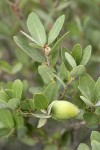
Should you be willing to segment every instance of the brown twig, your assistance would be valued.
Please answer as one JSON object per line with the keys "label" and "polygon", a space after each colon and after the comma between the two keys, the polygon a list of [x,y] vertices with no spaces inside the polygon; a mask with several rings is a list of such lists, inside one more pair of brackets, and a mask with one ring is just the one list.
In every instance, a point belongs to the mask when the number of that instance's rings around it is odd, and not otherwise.
{"label": "brown twig", "polygon": [[14,2],[9,1],[11,0],[6,0],[6,1],[8,4],[10,8],[14,15],[20,19],[21,20],[23,20],[24,17],[23,16],[20,8],[19,7],[19,0],[15,0]]}
{"label": "brown twig", "polygon": [[67,90],[71,84],[74,79],[72,77],[67,83],[66,87],[64,89],[63,93],[61,94],[60,99],[64,98],[65,95]]}
{"label": "brown twig", "polygon": [[73,130],[78,130],[80,128],[85,125],[85,121],[81,121],[81,122],[72,123],[71,126],[71,128],[75,129]]}
{"label": "brown twig", "polygon": [[47,64],[47,65],[50,69],[50,64],[48,55],[45,55],[46,60]]}
{"label": "brown twig", "polygon": [[76,122],[70,122],[66,124],[65,122],[62,123],[66,126],[64,127],[67,128],[70,130],[77,130],[84,126],[85,125],[85,121],[80,121]]}

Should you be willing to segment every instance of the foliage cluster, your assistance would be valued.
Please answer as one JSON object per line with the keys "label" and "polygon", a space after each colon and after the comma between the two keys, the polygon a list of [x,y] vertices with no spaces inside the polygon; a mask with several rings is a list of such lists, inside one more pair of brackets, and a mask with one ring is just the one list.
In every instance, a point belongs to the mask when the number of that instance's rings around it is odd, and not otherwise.
{"label": "foliage cluster", "polygon": [[[59,148],[63,150],[67,147],[71,150],[71,138],[74,130],[78,130],[84,127],[85,133],[88,127],[91,130],[99,128],[100,118],[100,81],[99,72],[97,75],[98,63],[100,60],[98,53],[100,46],[99,41],[100,33],[98,19],[96,20],[95,16],[99,19],[98,9],[95,10],[93,16],[95,20],[93,23],[91,20],[92,14],[88,10],[89,16],[82,15],[82,20],[77,13],[73,22],[73,17],[66,17],[66,14],[74,15],[74,9],[82,7],[83,12],[85,9],[85,5],[87,8],[98,8],[99,1],[95,1],[94,7],[91,2],[86,2],[83,0],[82,2],[76,1],[60,2],[57,4],[52,1],[52,5],[46,2],[45,5],[49,5],[48,14],[42,9],[39,9],[38,1],[34,2],[36,6],[35,12],[30,13],[27,19],[27,29],[21,10],[16,11],[18,8],[17,1],[14,5],[8,1],[12,11],[17,16],[19,21],[15,22],[12,28],[12,33],[10,29],[11,27],[10,22],[7,26],[5,18],[0,24],[1,37],[2,41],[0,54],[0,58],[3,57],[0,61],[0,73],[2,77],[2,80],[6,80],[6,82],[0,82],[0,136],[4,138],[13,137],[17,136],[23,143],[30,145],[35,145],[40,142],[31,134],[34,133],[39,136],[41,140],[45,139],[44,146],[45,144],[45,150],[51,149],[51,148],[55,150]],[[82,143],[75,146],[74,149],[81,150],[89,150],[92,146],[92,150],[99,150],[100,142],[100,133],[96,131],[92,131],[90,139],[91,141],[91,146]],[[70,102],[70,106],[68,102],[66,109],[67,114],[64,114],[68,120],[63,120],[58,115],[62,114],[64,106],[60,105],[55,112],[56,115],[52,113],[54,106],[59,101]],[[48,137],[48,132],[45,127],[52,123],[54,126],[58,122],[61,132],[52,134],[51,138]],[[51,13],[57,12],[57,16],[61,15],[54,23],[50,14]],[[4,53],[4,44],[9,52],[9,56],[5,61]],[[27,4],[31,5],[32,2],[22,1],[20,4],[23,9]],[[8,38],[16,34],[16,28],[19,32],[19,28],[21,28],[21,34],[14,36],[14,40]],[[38,16],[39,15],[44,21],[44,26]],[[69,42],[73,44],[80,42],[74,46],[70,46]],[[68,20],[67,29],[68,30],[65,34],[66,28],[66,23]],[[68,41],[69,46],[67,48],[65,42]],[[14,41],[20,48],[14,46]],[[7,59],[13,60],[12,62],[8,63]],[[5,14],[9,12],[9,9],[5,10]],[[88,74],[92,74],[96,81]],[[67,7],[69,12],[64,12]],[[3,1],[1,1],[2,6],[5,5]],[[63,35],[59,37],[61,30]],[[97,49],[96,52],[91,50],[93,49]],[[43,126],[43,129],[36,129]],[[11,16],[10,20],[13,20],[13,16]],[[76,107],[78,111],[76,115]],[[65,15],[62,15],[63,10]],[[60,126],[65,124],[65,127]],[[58,116],[56,118],[52,115]],[[57,121],[53,120],[59,118]],[[37,123],[38,118],[39,118],[39,122]],[[40,5],[44,8],[44,5]],[[52,7],[53,3],[55,7]],[[91,57],[91,51],[93,55]],[[50,128],[53,128],[52,124]]]}

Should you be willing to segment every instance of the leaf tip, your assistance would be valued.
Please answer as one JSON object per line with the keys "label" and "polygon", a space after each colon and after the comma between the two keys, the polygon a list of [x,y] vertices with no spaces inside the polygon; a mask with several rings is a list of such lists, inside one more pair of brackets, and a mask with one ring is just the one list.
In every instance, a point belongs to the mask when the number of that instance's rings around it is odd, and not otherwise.
{"label": "leaf tip", "polygon": [[13,36],[13,40],[14,40],[16,44],[17,41],[17,36]]}

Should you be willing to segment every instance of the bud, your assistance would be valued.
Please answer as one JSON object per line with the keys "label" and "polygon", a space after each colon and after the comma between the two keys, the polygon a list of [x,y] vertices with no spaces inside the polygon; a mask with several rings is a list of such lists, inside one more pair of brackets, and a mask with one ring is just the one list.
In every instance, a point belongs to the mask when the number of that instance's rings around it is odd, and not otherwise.
{"label": "bud", "polygon": [[44,50],[45,50],[45,55],[49,55],[49,54],[51,50],[51,48],[47,46],[46,46]]}
{"label": "bud", "polygon": [[80,112],[78,108],[73,104],[67,101],[62,100],[60,101],[55,101],[52,106],[51,110],[51,114],[52,118],[56,119],[57,120],[70,119],[76,117],[79,113]]}

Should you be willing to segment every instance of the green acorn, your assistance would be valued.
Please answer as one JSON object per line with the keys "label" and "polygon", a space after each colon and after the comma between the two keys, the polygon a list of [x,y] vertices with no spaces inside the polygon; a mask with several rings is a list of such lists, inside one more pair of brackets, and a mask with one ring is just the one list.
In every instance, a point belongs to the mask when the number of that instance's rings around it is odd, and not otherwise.
{"label": "green acorn", "polygon": [[51,114],[52,118],[56,119],[57,120],[70,119],[76,117],[79,113],[80,112],[78,108],[73,104],[67,101],[62,100],[60,101],[58,100],[54,102],[51,109]]}

